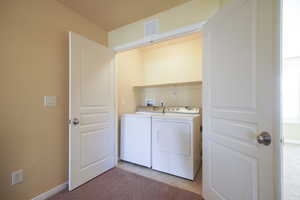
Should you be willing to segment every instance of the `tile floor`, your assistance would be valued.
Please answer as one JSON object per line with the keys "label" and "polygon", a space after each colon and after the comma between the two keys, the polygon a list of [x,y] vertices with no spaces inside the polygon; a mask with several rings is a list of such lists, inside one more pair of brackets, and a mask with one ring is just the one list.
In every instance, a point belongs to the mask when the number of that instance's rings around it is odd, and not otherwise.
{"label": "tile floor", "polygon": [[182,189],[196,193],[200,195],[202,194],[202,176],[201,171],[203,170],[199,170],[199,171],[194,181],[193,181],[175,176],[171,175],[144,167],[130,163],[126,162],[120,161],[117,167],[140,175],[146,177],[165,183]]}

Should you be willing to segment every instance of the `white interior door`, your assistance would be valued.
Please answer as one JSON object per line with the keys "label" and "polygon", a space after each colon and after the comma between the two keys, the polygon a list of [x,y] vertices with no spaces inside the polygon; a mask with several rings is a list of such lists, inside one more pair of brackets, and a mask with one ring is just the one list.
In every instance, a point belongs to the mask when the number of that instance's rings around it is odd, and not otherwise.
{"label": "white interior door", "polygon": [[70,57],[69,78],[69,117],[70,121],[69,130],[69,190],[73,189],[102,173],[115,166],[115,144],[114,136],[115,126],[114,117],[115,113],[114,98],[114,70],[113,63],[114,53],[109,49],[100,44],[89,40],[77,34],[70,32],[69,37],[69,43],[70,47],[69,52]]}
{"label": "white interior door", "polygon": [[203,84],[204,94],[203,111],[204,117],[203,126],[204,130],[203,137],[204,154],[203,167],[204,173],[203,188],[204,198],[208,200],[274,200],[273,165],[273,145],[258,144],[256,137],[265,131],[272,135],[272,108],[274,104],[273,63],[272,33],[273,15],[273,0],[236,0],[211,18],[204,29],[204,77]]}

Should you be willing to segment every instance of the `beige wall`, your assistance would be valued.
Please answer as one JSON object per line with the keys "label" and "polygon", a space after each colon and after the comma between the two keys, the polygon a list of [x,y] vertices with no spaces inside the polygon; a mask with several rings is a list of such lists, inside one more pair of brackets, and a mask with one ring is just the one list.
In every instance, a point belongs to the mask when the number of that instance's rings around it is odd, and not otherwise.
{"label": "beige wall", "polygon": [[137,105],[142,105],[145,97],[155,99],[158,106],[162,99],[168,105],[189,104],[197,106],[201,104],[200,85],[191,85],[177,86],[155,87],[144,89],[134,89],[134,86],[158,84],[165,84],[182,82],[201,81],[202,57],[202,52],[201,35],[198,33],[181,38],[173,39],[150,46],[123,52],[116,55],[116,62],[118,81],[118,106],[119,114],[134,112]]}
{"label": "beige wall", "polygon": [[[60,184],[67,181],[68,159],[67,100],[68,62],[68,31],[71,30],[106,45],[107,34],[95,25],[70,10],[54,0],[2,0],[0,8],[0,86],[0,157],[1,161],[0,170],[0,199],[7,200],[27,200]],[[10,172],[24,168],[24,183],[11,186]],[[43,95],[58,95],[58,105],[54,108],[43,108]]]}
{"label": "beige wall", "polygon": [[152,16],[127,25],[123,26],[108,33],[108,42],[110,47],[113,47],[127,43],[142,39],[144,32],[144,22],[154,18],[159,20],[160,32],[165,32],[169,31],[201,22],[201,21],[205,21],[217,11],[221,7],[233,0],[191,0],[191,1],[157,14]]}
{"label": "beige wall", "polygon": [[162,102],[167,106],[193,106],[202,107],[202,84],[200,83],[190,83],[186,84],[182,84],[170,85],[158,86],[142,88],[138,88],[136,93],[137,93],[138,100],[137,101],[137,105],[142,106],[140,105],[145,105],[145,99],[152,99],[155,103],[155,105],[161,105],[161,101]]}
{"label": "beige wall", "polygon": [[300,123],[288,123],[284,122],[283,125],[283,134],[286,140],[298,141],[299,143],[300,139]]}
{"label": "beige wall", "polygon": [[174,83],[179,82],[200,81],[202,76],[202,45],[201,41],[200,34],[197,33],[186,37],[164,42],[160,44],[149,46],[151,47],[146,47],[141,50],[143,58],[144,78],[144,85],[159,84]]}
{"label": "beige wall", "polygon": [[116,62],[115,60],[117,70],[118,92],[118,111],[119,115],[126,113],[134,112],[136,105],[136,99],[135,92],[133,86],[139,85],[143,83],[143,69],[142,64],[143,66],[141,51],[139,50],[132,50],[116,54]]}

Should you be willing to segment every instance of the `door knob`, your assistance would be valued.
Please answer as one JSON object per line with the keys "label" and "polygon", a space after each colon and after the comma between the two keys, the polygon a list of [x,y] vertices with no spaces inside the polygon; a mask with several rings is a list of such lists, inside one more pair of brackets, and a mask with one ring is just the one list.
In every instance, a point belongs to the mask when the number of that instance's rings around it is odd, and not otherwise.
{"label": "door knob", "polygon": [[73,118],[72,123],[74,125],[78,125],[80,122],[78,118]]}
{"label": "door knob", "polygon": [[259,134],[256,138],[257,142],[260,144],[266,145],[267,146],[271,144],[271,135],[267,132],[263,132]]}

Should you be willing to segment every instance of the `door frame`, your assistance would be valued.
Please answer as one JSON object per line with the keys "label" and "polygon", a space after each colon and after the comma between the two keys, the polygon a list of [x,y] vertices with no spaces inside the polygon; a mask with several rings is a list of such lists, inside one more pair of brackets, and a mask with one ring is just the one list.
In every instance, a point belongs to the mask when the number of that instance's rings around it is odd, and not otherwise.
{"label": "door frame", "polygon": [[[274,78],[275,100],[274,105],[273,134],[274,154],[273,152],[275,166],[274,171],[275,172],[274,177],[275,196],[276,200],[283,200],[284,195],[283,184],[283,138],[281,122],[282,122],[281,97],[281,79],[282,57],[281,59],[282,51],[282,0],[274,0],[274,35],[273,39],[274,49],[273,47],[274,72],[273,76]],[[209,19],[206,21],[202,21],[198,23],[186,26],[169,31],[164,33],[156,34],[156,35],[120,45],[114,47],[110,47],[117,53],[128,50],[134,49],[164,41],[181,37],[191,34],[191,33],[202,32],[202,29]],[[116,140],[115,144],[119,144],[118,127],[118,113],[117,115],[118,107],[117,100],[118,96],[117,81],[117,69],[114,64],[115,76],[115,91],[116,127]],[[118,145],[116,145],[116,152],[118,152]],[[119,157],[117,157],[116,164]],[[205,76],[204,72],[202,76]]]}
{"label": "door frame", "polygon": [[274,28],[274,68],[275,90],[275,102],[273,128],[275,138],[274,139],[274,153],[275,175],[275,196],[277,200],[284,200],[284,187],[283,161],[284,163],[283,150],[284,138],[282,124],[282,85],[281,87],[282,79],[282,17],[283,19],[282,12],[283,0],[275,0],[274,11],[277,15],[274,16],[274,21],[275,19],[276,24]]}

